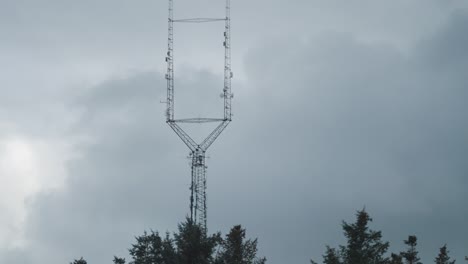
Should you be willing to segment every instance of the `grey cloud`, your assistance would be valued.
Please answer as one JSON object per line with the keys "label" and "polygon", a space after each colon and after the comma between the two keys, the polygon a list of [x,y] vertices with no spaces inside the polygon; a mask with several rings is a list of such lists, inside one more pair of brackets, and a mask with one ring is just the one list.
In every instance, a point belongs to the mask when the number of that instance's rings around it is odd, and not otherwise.
{"label": "grey cloud", "polygon": [[[164,94],[165,82],[160,73],[144,73],[134,76],[115,80],[103,83],[77,99],[73,105],[83,113],[74,133],[90,135],[91,143],[80,147],[83,157],[71,162],[68,167],[70,173],[65,190],[40,195],[29,205],[30,213],[26,233],[32,244],[30,255],[35,259],[41,259],[46,262],[55,263],[66,262],[74,257],[84,255],[92,262],[103,263],[110,261],[113,254],[127,255],[126,251],[135,236],[145,229],[156,228],[162,232],[176,229],[176,225],[187,213],[188,168],[187,151],[165,125],[162,108],[158,106],[158,98]],[[195,80],[195,86],[209,87],[214,85],[208,79],[204,82]],[[60,248],[60,252],[53,252],[55,248]],[[192,87],[190,80],[186,84]]]}
{"label": "grey cloud", "polygon": [[10,249],[8,250],[0,250],[0,261],[3,263],[28,264],[33,262],[29,257],[27,253],[20,249]]}
{"label": "grey cloud", "polygon": [[[39,2],[35,1],[19,1],[3,3],[0,19],[0,28],[6,37],[0,46],[10,52],[15,51],[43,61],[74,62],[85,60],[105,60],[115,65],[126,65],[130,67],[140,67],[164,61],[163,49],[166,44],[166,31],[167,1],[141,1],[137,2],[119,1],[83,1],[77,2],[48,0]],[[450,11],[462,5],[461,1],[416,1],[409,3],[405,1],[395,1],[377,4],[373,1],[352,1],[345,3],[338,1],[293,1],[287,5],[282,1],[239,1],[233,2],[233,44],[236,48],[235,62],[240,62],[241,53],[267,36],[289,36],[293,38],[313,32],[319,32],[331,30],[342,32],[352,32],[360,37],[375,40],[393,41],[397,43],[410,43],[416,38],[442,23],[446,20]],[[198,59],[208,56],[212,53],[211,45],[223,43],[221,34],[214,34],[177,24],[176,29],[179,60],[189,56],[194,56]],[[181,0],[175,2],[176,17],[205,16],[223,16],[223,1],[212,2],[207,0],[191,1]],[[186,36],[192,41],[179,41]],[[149,57],[154,59],[147,63]],[[198,53],[200,58],[193,54]]]}
{"label": "grey cloud", "polygon": [[[310,257],[320,258],[325,244],[335,245],[342,242],[340,219],[352,221],[354,211],[365,205],[375,220],[375,225],[391,243],[391,250],[398,251],[407,235],[415,233],[420,239],[420,249],[424,262],[431,262],[438,247],[447,242],[454,256],[461,261],[468,245],[467,230],[463,221],[468,215],[464,202],[467,198],[467,107],[463,99],[467,97],[467,41],[466,12],[451,14],[451,20],[434,34],[426,36],[405,53],[391,43],[368,43],[352,32],[347,33],[304,31],[303,35],[289,39],[260,35],[244,57],[246,81],[235,81],[234,121],[210,150],[208,176],[209,230],[226,230],[234,224],[243,224],[251,236],[258,236],[261,250],[271,263],[307,263]],[[22,255],[48,263],[62,263],[82,255],[94,263],[110,262],[113,254],[124,255],[134,236],[146,229],[173,230],[188,211],[189,170],[185,147],[164,123],[163,106],[157,104],[165,95],[165,84],[161,73],[140,73],[104,82],[74,100],[68,106],[83,114],[73,133],[90,135],[91,142],[81,146],[82,157],[70,162],[67,183],[63,190],[39,195],[29,206],[26,234],[32,245]],[[198,109],[193,100],[203,88],[215,97],[221,88],[218,75],[184,68],[177,82],[180,111],[184,114],[216,114],[217,109],[204,105]],[[274,1],[272,11],[280,13],[280,3]],[[75,19],[85,21],[77,11]],[[249,21],[239,26],[246,29]]]}
{"label": "grey cloud", "polygon": [[[427,245],[426,249],[421,249],[425,262],[429,261],[443,239],[454,247],[453,251],[461,259],[466,242],[461,242],[466,235],[459,221],[466,218],[467,210],[457,205],[466,199],[466,172],[467,127],[466,105],[462,102],[467,93],[465,74],[461,73],[467,62],[464,50],[436,72],[432,69],[442,66],[435,62],[427,63],[433,55],[453,52],[452,46],[463,46],[464,38],[447,40],[448,36],[466,35],[463,19],[458,15],[430,40],[428,45],[423,42],[408,56],[391,47],[361,44],[348,35],[336,35],[314,38],[299,48],[294,49],[284,41],[274,48],[260,47],[260,52],[252,51],[248,63],[252,82],[262,88],[255,95],[269,101],[260,115],[268,120],[263,133],[274,133],[276,138],[256,136],[256,140],[262,140],[266,150],[261,156],[272,157],[266,153],[277,153],[266,169],[271,181],[278,181],[271,190],[277,202],[275,218],[281,219],[280,214],[292,206],[284,201],[304,207],[310,202],[310,230],[300,239],[292,238],[283,252],[272,250],[281,259],[290,248],[299,248],[302,241],[318,227],[312,223],[326,216],[313,214],[312,205],[333,208],[367,205],[376,215],[377,224],[385,230],[387,226],[394,231],[391,235],[393,244],[398,247],[406,233],[417,232],[423,237],[421,245]],[[384,220],[398,214],[400,224],[392,229],[392,222]],[[408,222],[414,230],[402,228],[405,216],[411,218]],[[274,57],[274,61],[266,66],[260,63]],[[310,180],[304,181],[300,174],[307,174]],[[295,204],[290,198],[299,196]],[[311,247],[317,257],[316,247]],[[418,51],[422,45],[426,51]],[[298,218],[290,215],[291,221]],[[424,223],[416,227],[415,222]],[[441,233],[451,233],[442,237]],[[438,45],[444,42],[450,45]],[[348,218],[344,213],[341,218]],[[447,59],[451,56],[440,56]]]}

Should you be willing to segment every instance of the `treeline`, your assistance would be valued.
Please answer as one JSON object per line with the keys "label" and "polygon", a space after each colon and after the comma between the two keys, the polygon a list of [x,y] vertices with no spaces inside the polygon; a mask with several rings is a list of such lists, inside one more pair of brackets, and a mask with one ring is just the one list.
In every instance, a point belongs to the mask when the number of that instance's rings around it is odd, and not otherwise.
{"label": "treeline", "polygon": [[[373,220],[364,209],[356,213],[356,221],[352,224],[343,221],[342,226],[343,232],[347,242],[345,245],[341,245],[337,248],[326,246],[325,252],[322,256],[324,264],[421,264],[417,249],[417,237],[414,235],[409,235],[407,239],[403,241],[407,248],[405,251],[397,253],[388,253],[389,246],[389,242],[383,241],[381,231],[375,231],[369,228],[369,224]],[[446,244],[443,244],[433,261],[437,264],[454,264],[455,262],[449,255],[449,251]],[[314,260],[310,260],[312,264],[318,264]]]}
{"label": "treeline", "polygon": [[[209,236],[202,232],[201,228],[188,219],[186,221],[178,225],[178,232],[172,234],[167,233],[163,236],[156,231],[146,232],[142,235],[137,237],[135,242],[129,250],[131,258],[128,264],[266,264],[266,257],[257,257],[257,239],[246,239],[246,230],[239,225],[234,226],[224,238],[219,232]],[[336,248],[327,246],[322,256],[324,264],[421,264],[417,249],[417,236],[409,235],[407,239],[403,241],[407,248],[404,252],[392,253],[388,252],[389,248],[389,242],[383,241],[381,232],[370,229],[369,225],[372,219],[364,209],[356,213],[356,220],[353,224],[343,221],[342,228],[346,241],[346,245],[340,245]],[[451,259],[447,245],[442,245],[434,260],[435,264],[454,264],[455,260]],[[113,260],[114,264],[127,264],[126,260],[115,256]],[[69,264],[87,264],[85,259],[81,258]],[[319,264],[312,259],[311,264]],[[468,257],[464,258],[468,261]]]}
{"label": "treeline", "polygon": [[[239,225],[234,226],[227,235],[223,238],[220,232],[207,236],[198,225],[193,223],[190,219],[186,219],[186,221],[178,225],[178,231],[171,236],[168,232],[163,236],[157,231],[144,232],[143,235],[136,237],[135,244],[132,244],[129,252],[132,259],[127,263],[132,264],[236,264],[265,264],[267,258],[261,257],[257,257],[257,239],[246,239],[246,230]],[[113,264],[126,264],[126,259],[114,256]],[[86,259],[80,258],[69,264],[87,264]]]}

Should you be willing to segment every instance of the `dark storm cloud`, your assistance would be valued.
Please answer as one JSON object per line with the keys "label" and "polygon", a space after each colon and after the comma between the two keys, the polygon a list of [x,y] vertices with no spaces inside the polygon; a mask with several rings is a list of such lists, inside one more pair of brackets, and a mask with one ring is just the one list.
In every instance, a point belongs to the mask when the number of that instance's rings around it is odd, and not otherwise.
{"label": "dark storm cloud", "polygon": [[[261,249],[271,263],[307,263],[309,257],[320,258],[325,243],[335,245],[341,241],[340,219],[352,220],[353,211],[365,205],[375,220],[375,225],[392,244],[391,250],[398,251],[407,235],[415,233],[420,237],[420,249],[424,262],[429,262],[434,256],[438,247],[447,242],[454,255],[460,260],[468,243],[463,221],[468,215],[464,202],[467,198],[467,154],[468,110],[462,99],[467,97],[467,78],[462,70],[468,66],[466,51],[459,48],[467,45],[467,13],[460,12],[443,28],[433,35],[422,40],[406,55],[390,45],[373,45],[361,43],[350,34],[332,33],[312,36],[292,48],[290,41],[272,39],[250,50],[245,60],[248,76],[246,83],[235,83],[239,89],[235,102],[235,120],[210,151],[208,176],[209,222],[212,230],[225,230],[233,224],[243,223],[252,236],[259,236]],[[164,97],[164,83],[159,74],[148,73],[106,82],[81,97],[75,106],[85,109],[80,127],[84,133],[92,134],[94,141],[84,148],[82,157],[69,165],[70,175],[65,190],[39,196],[31,206],[27,234],[32,242],[31,252],[35,259],[39,256],[47,262],[64,262],[75,256],[86,255],[91,262],[108,262],[114,253],[124,255],[134,236],[151,227],[162,231],[175,229],[175,225],[187,213],[189,174],[184,147],[165,125],[161,109],[156,106],[157,100]],[[196,87],[217,87],[216,77],[208,74],[207,83],[190,82],[181,77],[181,83]]]}
{"label": "dark storm cloud", "polygon": [[[122,254],[135,234],[154,225],[163,226],[163,230],[171,226],[175,212],[179,211],[164,201],[180,200],[183,195],[177,196],[177,191],[170,191],[164,184],[177,185],[178,178],[168,176],[166,165],[168,156],[166,150],[170,150],[164,138],[155,136],[161,134],[162,127],[154,121],[155,104],[157,95],[154,85],[163,81],[152,74],[143,74],[132,78],[108,82],[96,88],[92,95],[87,94],[83,97],[86,101],[79,100],[78,106],[85,108],[82,122],[80,128],[82,133],[91,134],[97,142],[85,147],[83,158],[69,164],[70,174],[66,190],[38,197],[31,207],[31,216],[28,228],[28,233],[36,247],[46,262],[60,263],[85,254],[91,262],[104,263],[111,260],[113,254]],[[50,249],[62,248],[60,254],[48,254]]]}
{"label": "dark storm cloud", "polygon": [[[77,99],[73,105],[83,113],[74,133],[89,135],[91,144],[81,146],[82,157],[69,163],[69,175],[65,189],[58,191],[40,195],[30,205],[26,233],[32,244],[32,251],[24,253],[50,263],[59,263],[69,261],[74,257],[85,255],[91,262],[104,263],[111,260],[113,254],[127,255],[126,251],[134,237],[145,229],[156,228],[161,231],[175,230],[177,222],[185,217],[187,210],[187,191],[189,185],[187,151],[164,123],[162,108],[158,104],[158,98],[163,98],[164,94],[165,81],[159,73],[144,73],[103,83]],[[187,86],[214,87],[211,74],[193,73],[206,77],[203,82],[197,79],[186,82]],[[55,252],[58,247],[61,252]]]}
{"label": "dark storm cloud", "polygon": [[[466,206],[468,183],[468,109],[464,99],[468,97],[466,70],[468,66],[468,16],[465,11],[447,12],[454,6],[439,1],[417,2],[398,1],[376,4],[374,0],[357,3],[296,1],[288,6],[277,0],[233,5],[238,18],[234,28],[239,49],[248,50],[243,58],[245,79],[234,83],[234,121],[210,150],[208,162],[208,209],[210,231],[225,230],[235,224],[243,224],[250,235],[259,237],[261,253],[268,257],[270,263],[307,263],[310,256],[319,261],[325,244],[335,245],[342,241],[340,220],[352,221],[354,211],[365,206],[374,218],[375,225],[391,243],[391,250],[398,251],[407,235],[417,233],[424,262],[429,263],[445,242],[459,262],[468,247],[468,232],[463,221],[468,218]],[[66,105],[42,112],[33,101],[47,106],[54,91],[43,94],[45,83],[26,100],[23,91],[12,97],[24,102],[22,123],[29,124],[28,117],[36,124],[33,129],[46,131],[40,124],[51,114],[60,121],[60,109],[81,114],[68,133],[87,136],[88,141],[79,145],[80,156],[68,164],[69,176],[63,189],[38,195],[30,202],[25,234],[29,244],[24,250],[0,251],[0,263],[65,263],[83,255],[92,263],[110,263],[113,255],[124,255],[134,237],[145,229],[174,230],[188,211],[189,168],[186,148],[164,123],[164,110],[165,84],[162,73],[140,72],[142,60],[163,65],[165,38],[166,6],[150,0],[138,3],[123,1],[83,1],[76,3],[57,1],[19,1],[15,4],[8,3],[0,9],[0,29],[11,37],[0,44],[5,54],[23,54],[24,62],[47,62],[49,66],[65,60],[68,71],[75,71],[68,65],[84,60],[139,67],[133,72],[102,82],[88,90],[73,91],[69,98],[64,96],[77,84],[66,86],[54,100],[64,99]],[[223,78],[209,72],[180,67],[178,71],[176,113],[182,116],[215,115]],[[184,41],[179,47],[178,59],[204,46]],[[199,14],[202,4],[178,8],[182,17],[190,10]],[[451,17],[445,25],[429,35],[427,28],[444,22],[446,17]],[[402,41],[412,43],[406,51],[394,44]],[[2,116],[14,115],[11,107]]]}
{"label": "dark storm cloud", "polygon": [[[422,41],[406,56],[391,46],[362,44],[350,35],[335,34],[321,35],[293,48],[290,42],[271,40],[278,45],[263,46],[251,52],[247,65],[253,86],[261,87],[255,96],[266,101],[255,123],[264,130],[258,134],[251,130],[254,140],[246,146],[262,144],[265,151],[256,155],[259,161],[264,161],[264,175],[270,176],[258,181],[259,186],[268,186],[271,196],[265,199],[275,205],[266,210],[271,212],[276,226],[265,224],[262,228],[271,227],[260,236],[275,242],[271,234],[281,229],[285,210],[291,222],[308,217],[309,221],[302,225],[305,230],[297,236],[291,236],[284,251],[278,250],[285,241],[278,241],[277,248],[270,250],[281,259],[278,263],[306,261],[297,255],[288,253],[292,248],[302,250],[303,241],[314,240],[309,249],[320,257],[316,243],[323,239],[309,238],[320,227],[318,238],[327,237],[327,225],[315,225],[335,218],[334,226],[337,230],[341,218],[350,219],[351,212],[343,208],[358,208],[364,205],[376,215],[376,224],[384,230],[389,227],[392,241],[397,246],[406,235],[412,232],[420,233],[423,258],[427,263],[441,244],[447,242],[460,260],[466,245],[466,231],[460,221],[467,218],[468,211],[462,205],[467,196],[466,192],[468,167],[466,163],[468,140],[466,134],[468,128],[467,107],[463,100],[468,94],[466,87],[467,78],[463,71],[467,66],[466,51],[459,48],[466,45],[466,13],[458,13],[440,32]],[[326,211],[344,211],[339,217]],[[396,218],[400,218],[398,226],[393,226]],[[292,232],[290,226],[282,232]],[[407,219],[408,228],[402,226]],[[310,212],[305,216],[301,213],[305,211]],[[266,208],[258,204],[255,208]],[[271,61],[267,65],[261,61]],[[445,64],[440,63],[443,57]]]}

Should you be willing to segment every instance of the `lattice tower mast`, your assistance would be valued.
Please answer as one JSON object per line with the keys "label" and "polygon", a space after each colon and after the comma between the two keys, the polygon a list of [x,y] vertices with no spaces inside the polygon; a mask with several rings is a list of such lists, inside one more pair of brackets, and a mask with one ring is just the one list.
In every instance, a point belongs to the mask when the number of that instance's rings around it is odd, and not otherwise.
{"label": "lattice tower mast", "polygon": [[[208,149],[232,120],[231,105],[231,101],[233,96],[231,92],[231,80],[233,76],[231,68],[231,32],[230,9],[230,0],[226,0],[225,14],[225,18],[196,18],[174,19],[174,15],[173,0],[169,0],[168,33],[168,48],[166,60],[167,64],[167,70],[166,77],[167,81],[166,122],[187,146],[190,150],[191,164],[191,184],[190,188],[191,192],[190,201],[190,217],[193,222],[201,226],[202,229],[206,234],[207,230],[206,175],[205,154]],[[220,22],[225,22],[224,41],[223,45],[225,49],[224,62],[224,83],[222,96],[224,103],[224,118],[195,118],[175,119],[174,110],[174,23],[197,23]],[[220,123],[201,143],[197,144],[179,125],[181,123],[208,123],[211,122]]]}

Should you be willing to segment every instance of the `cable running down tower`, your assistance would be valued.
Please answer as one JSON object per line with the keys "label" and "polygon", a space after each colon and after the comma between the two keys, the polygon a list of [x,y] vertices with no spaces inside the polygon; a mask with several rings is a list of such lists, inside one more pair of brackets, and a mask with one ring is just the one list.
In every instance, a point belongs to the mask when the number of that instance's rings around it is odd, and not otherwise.
{"label": "cable running down tower", "polygon": [[[192,221],[200,226],[205,233],[207,232],[206,175],[205,154],[208,149],[232,120],[231,107],[231,101],[233,96],[231,92],[231,80],[233,76],[231,69],[231,43],[230,20],[230,0],[226,0],[225,14],[225,18],[196,18],[174,19],[173,0],[169,0],[168,33],[168,48],[166,60],[167,64],[167,72],[165,77],[167,81],[166,118],[166,122],[187,146],[190,150],[191,164],[191,184],[190,188],[191,192],[190,201],[190,217]],[[175,119],[174,114],[174,23],[198,23],[221,22],[225,22],[224,41],[223,45],[225,49],[224,62],[224,83],[222,97],[224,101],[224,118],[195,118]],[[218,122],[219,124],[201,143],[197,144],[179,125],[179,123],[207,123],[209,122]]]}

